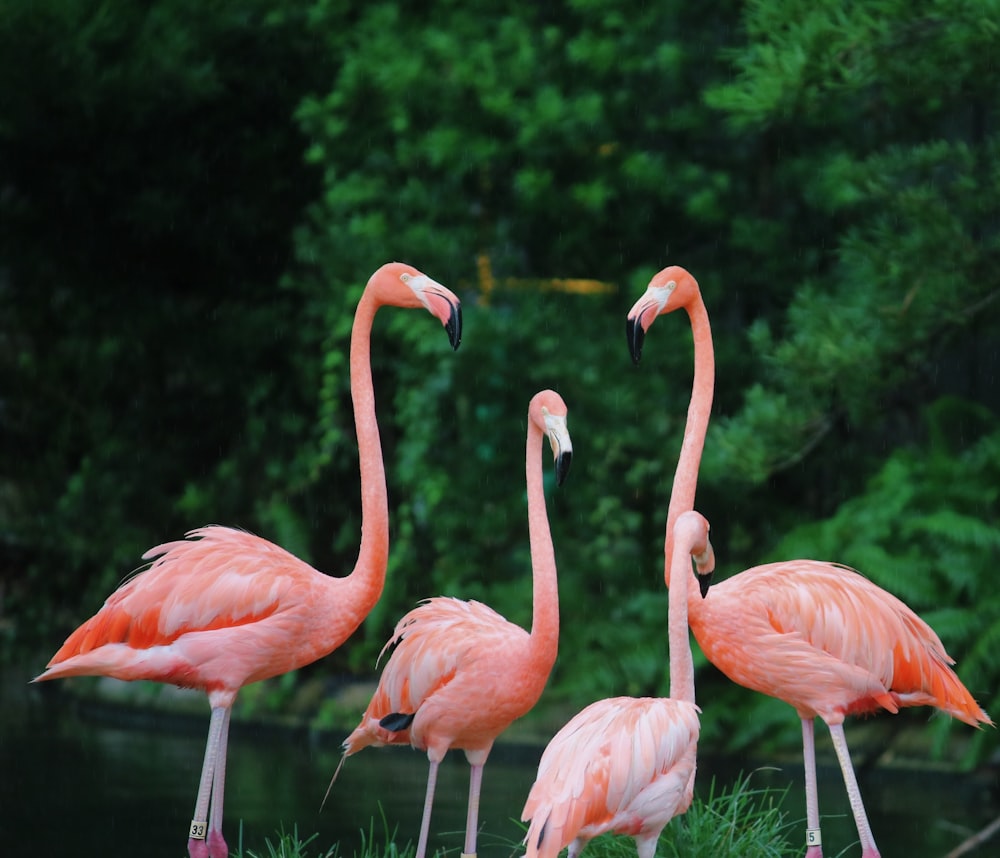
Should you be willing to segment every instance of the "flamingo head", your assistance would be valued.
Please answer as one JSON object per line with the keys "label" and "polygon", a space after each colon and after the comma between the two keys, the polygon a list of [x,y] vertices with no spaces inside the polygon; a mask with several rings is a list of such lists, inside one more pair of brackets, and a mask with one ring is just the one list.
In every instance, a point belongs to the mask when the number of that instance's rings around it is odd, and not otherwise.
{"label": "flamingo head", "polygon": [[679,515],[674,526],[675,545],[689,545],[695,565],[702,599],[707,596],[715,566],[714,550],[709,539],[710,526],[706,518],[692,509]]}
{"label": "flamingo head", "polygon": [[405,263],[393,262],[381,266],[370,278],[368,288],[373,290],[379,304],[411,308],[424,307],[444,325],[453,349],[457,349],[461,343],[462,323],[461,303],[454,293],[415,268]]}
{"label": "flamingo head", "polygon": [[552,390],[542,390],[534,396],[529,405],[529,418],[544,434],[548,439],[554,456],[556,478],[557,484],[561,486],[568,473],[572,458],[572,444],[567,425],[567,408],[561,396]]}
{"label": "flamingo head", "polygon": [[629,348],[634,363],[639,364],[645,334],[657,316],[671,312],[680,307],[687,308],[700,299],[700,292],[697,282],[689,272],[678,266],[668,266],[653,277],[644,293],[629,311],[627,318],[627,333]]}

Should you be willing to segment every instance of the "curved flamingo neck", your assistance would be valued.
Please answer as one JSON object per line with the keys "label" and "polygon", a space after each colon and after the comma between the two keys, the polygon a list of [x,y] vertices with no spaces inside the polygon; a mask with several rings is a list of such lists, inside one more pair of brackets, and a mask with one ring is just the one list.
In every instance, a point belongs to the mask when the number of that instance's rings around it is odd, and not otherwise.
{"label": "curved flamingo neck", "polygon": [[536,659],[549,661],[549,668],[554,663],[558,647],[559,617],[557,570],[544,493],[543,478],[542,449],[543,432],[529,417],[526,447],[526,478],[530,553],[533,579],[532,600],[531,650]]}
{"label": "curved flamingo neck", "polygon": [[670,698],[695,703],[694,669],[690,643],[688,616],[688,594],[691,589],[691,545],[675,541],[670,565],[675,576],[675,585],[669,589],[668,622],[669,663],[670,667]]}
{"label": "curved flamingo neck", "polygon": [[359,302],[353,322],[350,346],[350,383],[359,453],[361,494],[362,532],[358,558],[349,580],[357,592],[359,607],[366,612],[378,601],[383,589],[388,559],[388,495],[376,411],[371,362],[371,333],[375,316],[380,304],[367,288]]}
{"label": "curved flamingo neck", "polygon": [[702,454],[709,421],[714,391],[715,364],[711,328],[706,308],[699,294],[697,301],[686,307],[692,330],[694,346],[694,376],[683,441],[674,478],[668,510],[664,544],[665,566],[665,584],[670,588],[674,526],[679,515],[693,509]]}

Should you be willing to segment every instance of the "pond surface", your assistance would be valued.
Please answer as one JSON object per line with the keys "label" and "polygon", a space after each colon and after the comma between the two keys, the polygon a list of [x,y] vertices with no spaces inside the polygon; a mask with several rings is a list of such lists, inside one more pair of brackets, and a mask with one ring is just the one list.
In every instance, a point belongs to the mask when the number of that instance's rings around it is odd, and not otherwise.
{"label": "pond surface", "polygon": [[[184,858],[187,831],[200,772],[209,712],[192,719],[135,718],[117,724],[37,689],[8,685],[0,694],[0,839],[3,855],[86,858],[125,854],[154,858]],[[281,826],[288,830],[297,825],[303,836],[318,832],[317,847],[340,841],[342,858],[352,858],[374,817],[376,841],[383,842],[382,811],[400,843],[416,840],[427,773],[426,756],[406,748],[367,749],[346,762],[322,812],[319,804],[340,758],[336,740],[311,741],[309,737],[235,725],[230,741],[225,832],[231,845],[236,846],[242,821],[245,845],[260,852]],[[862,787],[883,858],[939,858],[999,814],[995,792],[982,777],[881,769],[866,775]],[[516,824],[542,749],[498,744],[485,769],[482,799],[480,853],[485,858],[508,858],[522,833]],[[461,852],[469,769],[461,753],[451,753],[441,767],[433,817],[431,845]],[[820,764],[821,800],[828,857],[860,854],[838,768]],[[791,788],[783,806],[790,820],[796,820],[795,839],[804,838],[801,765],[756,771],[752,785]],[[706,792],[713,776],[726,787],[755,766],[747,761],[699,761],[699,793]],[[968,856],[1000,855],[997,840]]]}

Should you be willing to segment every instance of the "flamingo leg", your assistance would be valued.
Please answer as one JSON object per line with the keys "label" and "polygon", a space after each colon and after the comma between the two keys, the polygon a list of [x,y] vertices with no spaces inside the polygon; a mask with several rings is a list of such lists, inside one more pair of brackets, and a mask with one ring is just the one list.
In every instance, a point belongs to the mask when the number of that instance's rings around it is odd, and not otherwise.
{"label": "flamingo leg", "polygon": [[828,725],[842,771],[850,803],[855,820],[862,849],[862,858],[880,858],[880,854],[875,844],[873,835],[863,803],[859,787],[851,760],[842,724]]}
{"label": "flamingo leg", "polygon": [[807,849],[804,858],[822,858],[822,844],[820,828],[820,818],[818,806],[818,791],[815,756],[814,717],[802,718],[803,756],[804,765],[807,823],[806,839]]}
{"label": "flamingo leg", "polygon": [[439,763],[435,760],[430,760],[427,785],[420,832],[415,858],[425,858],[431,813]]}
{"label": "flamingo leg", "polygon": [[470,772],[470,781],[466,828],[465,846],[461,858],[476,858],[478,819],[481,786],[483,770],[483,763],[471,765]]}
{"label": "flamingo leg", "polygon": [[228,858],[228,848],[222,833],[222,826],[228,740],[228,732],[230,720],[231,709],[225,708],[216,752],[211,799],[208,836],[207,841],[210,855],[214,858]]}
{"label": "flamingo leg", "polygon": [[188,851],[190,858],[210,858],[210,848],[206,840],[209,830],[208,811],[215,771],[219,756],[219,745],[228,724],[229,707],[217,707],[212,709],[208,736],[195,809],[190,828],[188,844]]}
{"label": "flamingo leg", "polygon": [[638,858],[655,858],[656,849],[658,842],[659,834],[649,834],[644,836],[636,836],[634,839],[636,846]]}

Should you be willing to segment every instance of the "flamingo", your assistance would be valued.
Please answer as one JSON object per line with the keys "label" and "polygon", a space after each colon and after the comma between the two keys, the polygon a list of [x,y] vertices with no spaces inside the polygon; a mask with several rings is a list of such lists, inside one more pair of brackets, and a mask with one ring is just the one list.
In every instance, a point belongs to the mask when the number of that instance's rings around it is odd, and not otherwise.
{"label": "flamingo", "polygon": [[125,680],[152,680],[205,691],[211,707],[210,728],[188,844],[189,858],[226,858],[229,850],[221,832],[228,730],[231,708],[241,686],[300,668],[335,650],[354,632],[382,595],[388,556],[388,505],[370,362],[370,336],[375,314],[382,305],[426,309],[443,323],[454,349],[461,340],[461,307],[455,294],[409,265],[391,262],[378,269],[369,280],[356,309],[350,345],[351,390],[359,450],[363,524],[359,554],[352,574],[342,578],[328,577],[273,543],[240,530],[213,525],[189,531],[186,539],[158,545],[142,555],[152,566],[123,584],[94,616],[73,632],[34,682],[81,675],[103,675]]}
{"label": "flamingo", "polygon": [[[845,565],[802,559],[754,567],[713,586],[709,599],[689,598],[689,620],[694,636],[708,659],[735,683],[789,703],[797,710],[802,726],[807,816],[806,858],[822,858],[814,747],[814,720],[818,716],[827,724],[840,765],[864,857],[879,857],[842,728],[845,716],[920,705],[931,705],[970,725],[993,724],[949,666],[954,664],[934,630],[903,602]],[[694,381],[681,452],[675,474],[666,523],[665,552],[671,551],[674,520],[693,505],[714,388],[714,356],[708,315],[696,279],[682,267],[672,265],[657,274],[627,315],[628,342],[634,363],[639,363],[645,335],[657,316],[682,307],[688,313],[694,340]],[[665,567],[665,581],[671,587],[670,566]]]}
{"label": "flamingo", "polygon": [[709,524],[698,512],[688,511],[677,519],[672,563],[679,583],[669,593],[670,698],[615,697],[594,702],[571,719],[549,742],[540,760],[537,776],[522,812],[522,821],[531,820],[527,833],[525,858],[556,858],[564,847],[569,846],[568,858],[576,858],[592,838],[609,831],[633,836],[639,858],[653,858],[661,831],[674,816],[685,813],[692,801],[700,721],[694,693],[694,673],[688,629],[687,566],[693,556],[702,586],[706,587],[715,562],[708,536]]}
{"label": "flamingo", "polygon": [[554,455],[557,485],[562,483],[571,464],[572,446],[566,423],[567,409],[559,394],[545,389],[531,399],[528,410],[526,473],[530,551],[533,579],[533,615],[530,633],[480,602],[440,596],[423,601],[400,620],[382,653],[395,646],[382,672],[378,686],[357,728],[344,740],[342,761],[370,745],[408,744],[428,754],[429,771],[416,858],[425,858],[438,766],[450,748],[463,749],[471,768],[464,856],[474,858],[476,850],[479,798],[484,765],[496,738],[515,720],[530,711],[541,695],[557,655],[559,618],[556,564],[545,504],[541,459],[542,438],[547,435]]}

